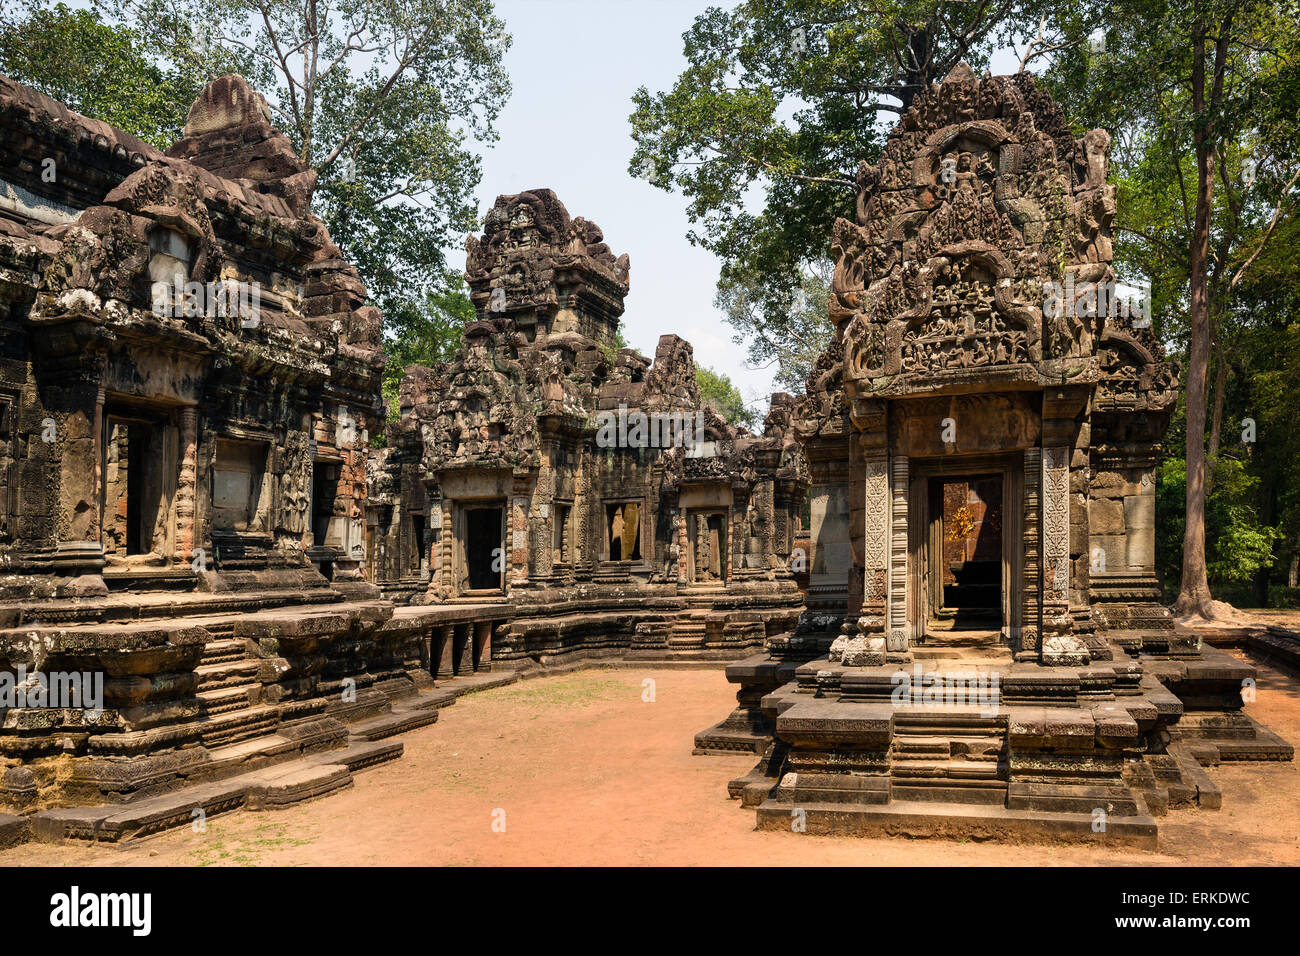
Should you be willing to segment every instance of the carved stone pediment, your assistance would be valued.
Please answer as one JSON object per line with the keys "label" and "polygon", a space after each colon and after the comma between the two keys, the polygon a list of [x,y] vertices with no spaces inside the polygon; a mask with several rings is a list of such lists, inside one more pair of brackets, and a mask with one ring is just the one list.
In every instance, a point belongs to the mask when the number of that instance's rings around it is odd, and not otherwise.
{"label": "carved stone pediment", "polygon": [[[1105,183],[1110,136],[1097,129],[1075,140],[1058,107],[1026,77],[977,77],[964,65],[919,97],[891,135],[879,164],[859,166],[856,221],[837,220],[831,241],[835,263],[830,311],[842,344],[844,383],[851,393],[898,397],[941,390],[966,391],[982,380],[1033,387],[1094,381],[1100,376],[1099,337],[1113,317],[1096,308],[1088,290],[1115,285],[1110,263],[1115,190]],[[1162,389],[1167,383],[1152,369],[1144,380]],[[1129,360],[1113,352],[1109,364]]]}

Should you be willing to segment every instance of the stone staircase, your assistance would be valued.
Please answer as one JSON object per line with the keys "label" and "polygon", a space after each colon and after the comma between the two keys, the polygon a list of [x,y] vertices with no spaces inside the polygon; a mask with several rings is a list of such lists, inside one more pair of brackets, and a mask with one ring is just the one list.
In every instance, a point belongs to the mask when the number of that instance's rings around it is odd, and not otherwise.
{"label": "stone staircase", "polygon": [[1005,803],[1008,783],[1006,725],[1005,719],[940,713],[911,713],[897,715],[890,753],[892,788],[895,799],[935,802],[1001,805]]}
{"label": "stone staircase", "polygon": [[707,621],[710,613],[701,611],[692,611],[673,620],[669,631],[668,644],[670,648],[695,647],[703,647],[707,638]]}
{"label": "stone staircase", "polygon": [[197,696],[202,702],[203,714],[215,716],[249,708],[259,703],[261,698],[260,667],[259,662],[248,657],[244,641],[226,638],[214,640],[207,644],[200,664],[194,670],[199,680]]}

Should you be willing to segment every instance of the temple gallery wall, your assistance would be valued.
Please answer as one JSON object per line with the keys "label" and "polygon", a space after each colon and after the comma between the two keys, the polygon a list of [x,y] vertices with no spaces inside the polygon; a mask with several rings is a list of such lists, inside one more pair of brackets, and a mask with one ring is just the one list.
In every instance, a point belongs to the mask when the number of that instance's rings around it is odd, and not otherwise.
{"label": "temple gallery wall", "polygon": [[[1291,759],[1292,748],[1242,712],[1241,688],[1255,669],[1176,626],[1158,600],[1154,475],[1179,382],[1149,324],[1095,294],[1114,286],[1106,132],[1074,136],[1062,111],[1027,77],[978,77],[963,64],[913,102],[876,165],[860,166],[855,217],[826,224],[836,265],[830,317],[837,331],[801,395],[774,394],[760,435],[727,424],[699,398],[691,344],[664,333],[652,358],[616,345],[631,263],[547,188],[499,196],[465,256],[475,314],[452,361],[404,370],[397,417],[384,427],[382,317],[310,204],[315,184],[255,91],[236,75],[209,83],[191,109],[183,136],[164,153],[0,76],[0,691],[9,683],[0,728],[0,831],[41,839],[125,840],[188,822],[191,811],[284,805],[350,784],[353,773],[401,755],[400,732],[435,722],[439,708],[467,690],[568,666],[665,662],[723,668],[737,688],[737,708],[694,740],[697,753],[752,752],[758,765],[728,788],[763,829],[802,825],[807,832],[950,834],[1153,843],[1170,807],[1219,804],[1209,768],[1222,760]],[[86,675],[75,701],[44,675]]]}

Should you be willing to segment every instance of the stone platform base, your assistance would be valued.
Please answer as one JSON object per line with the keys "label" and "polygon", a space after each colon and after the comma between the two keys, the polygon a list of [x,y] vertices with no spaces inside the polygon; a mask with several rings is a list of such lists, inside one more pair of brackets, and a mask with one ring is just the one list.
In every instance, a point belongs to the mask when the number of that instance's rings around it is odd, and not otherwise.
{"label": "stone platform base", "polygon": [[1092,813],[1019,810],[996,806],[972,806],[915,801],[895,801],[881,805],[847,805],[835,803],[794,804],[778,798],[766,798],[757,808],[757,829],[805,832],[809,834],[923,838],[933,837],[1001,841],[1097,843],[1155,849],[1157,845],[1157,823],[1147,814],[1110,818],[1100,831]]}
{"label": "stone platform base", "polygon": [[[0,849],[31,840],[42,842],[88,842],[124,844],[233,810],[267,811],[294,805],[351,787],[356,773],[401,757],[404,744],[390,738],[437,722],[440,711],[463,696],[531,679],[605,667],[644,668],[644,661],[584,657],[547,667],[531,661],[522,669],[504,666],[443,680],[413,696],[394,700],[385,711],[346,723],[326,718],[337,731],[329,736],[336,748],[305,754],[291,749],[288,741],[271,734],[222,749],[227,775],[223,779],[200,781],[155,795],[140,794],[124,801],[0,815]],[[655,662],[654,667],[700,668],[717,666],[706,662]],[[362,706],[357,714],[375,708]]]}
{"label": "stone platform base", "polygon": [[[1195,654],[1132,657],[1113,646],[1088,665],[1068,667],[998,659],[939,658],[895,664],[851,666],[821,657],[793,667],[756,656],[728,668],[728,678],[742,686],[737,710],[720,724],[696,736],[697,753],[748,750],[763,755],[754,770],[728,784],[728,794],[756,814],[758,828],[852,835],[889,835],[1119,843],[1155,847],[1158,818],[1176,807],[1221,808],[1223,796],[1206,769],[1224,760],[1291,760],[1292,746],[1242,712],[1242,688],[1253,686],[1255,667],[1211,646]],[[793,678],[763,694],[780,677]]]}
{"label": "stone platform base", "polygon": [[278,809],[319,797],[353,785],[352,773],[401,757],[402,743],[364,742],[352,744],[344,749],[159,796],[123,804],[68,808],[40,811],[27,818],[31,838],[41,842],[83,841],[121,844],[181,826],[203,827],[209,817],[235,809],[264,810]]}

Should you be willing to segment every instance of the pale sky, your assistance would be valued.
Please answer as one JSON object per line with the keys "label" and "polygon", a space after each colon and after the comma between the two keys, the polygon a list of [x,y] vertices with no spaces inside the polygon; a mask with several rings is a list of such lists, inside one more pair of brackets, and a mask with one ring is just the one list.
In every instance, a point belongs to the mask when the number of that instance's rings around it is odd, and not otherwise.
{"label": "pale sky", "polygon": [[[679,195],[665,193],[626,172],[633,146],[628,120],[634,91],[643,83],[653,92],[669,88],[684,66],[682,35],[709,4],[700,0],[497,0],[496,9],[514,40],[505,62],[514,90],[498,121],[499,141],[483,153],[483,176],[478,193],[481,214],[489,210],[497,195],[544,187],[553,189],[573,217],[582,216],[598,224],[615,256],[627,252],[632,262],[623,333],[631,346],[652,357],[660,334],[673,332],[692,342],[697,360],[731,377],[748,400],[770,392],[771,372],[743,369],[744,353],[712,304],[719,263],[713,255],[687,242],[686,200]],[[463,251],[451,253],[454,264],[463,261]],[[734,0],[711,4],[732,7]]]}
{"label": "pale sky", "polygon": [[[544,187],[553,189],[571,214],[597,222],[614,254],[629,253],[632,271],[623,328],[629,344],[651,357],[660,334],[673,332],[693,343],[697,361],[731,377],[747,401],[764,400],[772,388],[772,370],[747,368],[744,347],[732,342],[733,333],[713,304],[719,262],[712,254],[687,242],[686,199],[657,189],[626,172],[633,145],[628,121],[634,91],[643,84],[653,93],[668,89],[684,67],[682,35],[708,6],[734,7],[737,0],[498,0],[495,5],[514,40],[505,62],[514,90],[498,121],[499,141],[483,153],[483,176],[478,193],[481,214],[490,208],[497,195]],[[995,57],[994,70],[1014,73],[1018,60],[1009,53]],[[453,264],[463,263],[463,248],[450,253]]]}

